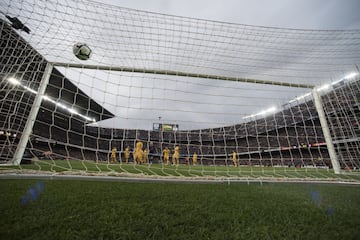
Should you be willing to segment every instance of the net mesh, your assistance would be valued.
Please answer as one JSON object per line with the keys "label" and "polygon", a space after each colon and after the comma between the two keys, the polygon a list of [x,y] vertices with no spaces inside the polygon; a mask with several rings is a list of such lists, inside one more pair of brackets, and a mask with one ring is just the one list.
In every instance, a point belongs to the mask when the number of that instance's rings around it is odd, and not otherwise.
{"label": "net mesh", "polygon": [[[359,94],[360,30],[308,30],[261,27],[173,16],[135,10],[90,1],[1,1],[2,12],[0,23],[1,36],[0,135],[0,160],[5,163],[12,162],[48,63],[54,66],[34,122],[22,161],[17,169],[39,172],[99,174],[126,176],[209,178],[248,178],[341,179],[358,180],[359,158]],[[82,61],[75,57],[72,50],[74,43],[84,42],[92,49],[90,60]],[[347,175],[335,175],[329,153],[329,141],[334,146],[336,157],[341,169]],[[321,123],[313,94],[315,90],[320,95],[321,107],[325,113],[327,128]],[[324,138],[324,130],[330,131],[331,140]]]}

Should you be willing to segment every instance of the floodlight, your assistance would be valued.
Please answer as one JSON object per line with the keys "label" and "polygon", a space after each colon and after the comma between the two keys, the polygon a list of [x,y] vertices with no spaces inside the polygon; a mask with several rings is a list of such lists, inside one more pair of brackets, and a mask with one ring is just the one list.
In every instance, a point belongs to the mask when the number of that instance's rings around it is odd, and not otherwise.
{"label": "floodlight", "polygon": [[19,85],[20,83],[20,81],[13,77],[9,77],[11,78],[8,78],[8,81],[14,85]]}
{"label": "floodlight", "polygon": [[345,79],[351,79],[358,75],[359,74],[355,72],[351,72],[353,73],[350,73],[343,78]]}
{"label": "floodlight", "polygon": [[330,84],[326,84],[324,85],[323,85],[317,88],[316,91],[320,92],[321,91],[328,90],[330,88]]}
{"label": "floodlight", "polygon": [[30,88],[26,86],[22,86],[25,87],[23,88],[34,94],[35,94],[39,93],[37,91]]}

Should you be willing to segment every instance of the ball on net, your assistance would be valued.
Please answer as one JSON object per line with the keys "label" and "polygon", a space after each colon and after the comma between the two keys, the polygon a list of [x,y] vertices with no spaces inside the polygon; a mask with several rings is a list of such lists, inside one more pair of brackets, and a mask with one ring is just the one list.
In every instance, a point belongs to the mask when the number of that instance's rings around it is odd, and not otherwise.
{"label": "ball on net", "polygon": [[88,60],[90,58],[92,51],[89,46],[85,43],[75,43],[73,46],[73,53],[78,59],[83,60]]}

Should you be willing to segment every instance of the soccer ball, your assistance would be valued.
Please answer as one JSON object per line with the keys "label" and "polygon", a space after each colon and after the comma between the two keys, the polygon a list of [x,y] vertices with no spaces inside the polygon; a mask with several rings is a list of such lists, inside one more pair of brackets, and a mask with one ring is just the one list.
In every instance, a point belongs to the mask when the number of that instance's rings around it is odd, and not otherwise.
{"label": "soccer ball", "polygon": [[92,51],[88,45],[84,43],[77,43],[73,45],[73,53],[78,59],[83,60],[88,60],[90,58]]}

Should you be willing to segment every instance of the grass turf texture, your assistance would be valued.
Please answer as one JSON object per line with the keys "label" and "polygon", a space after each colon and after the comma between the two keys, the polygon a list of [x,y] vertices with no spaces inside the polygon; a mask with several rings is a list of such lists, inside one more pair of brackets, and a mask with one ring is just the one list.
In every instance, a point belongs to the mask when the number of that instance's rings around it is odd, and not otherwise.
{"label": "grass turf texture", "polygon": [[[2,180],[0,182],[0,198],[0,239],[357,239],[360,235],[360,187],[351,186],[316,184],[286,184],[282,183],[270,184],[197,184],[157,183],[138,183],[64,180],[60,181],[18,180]],[[24,196],[30,201],[24,202]]]}

